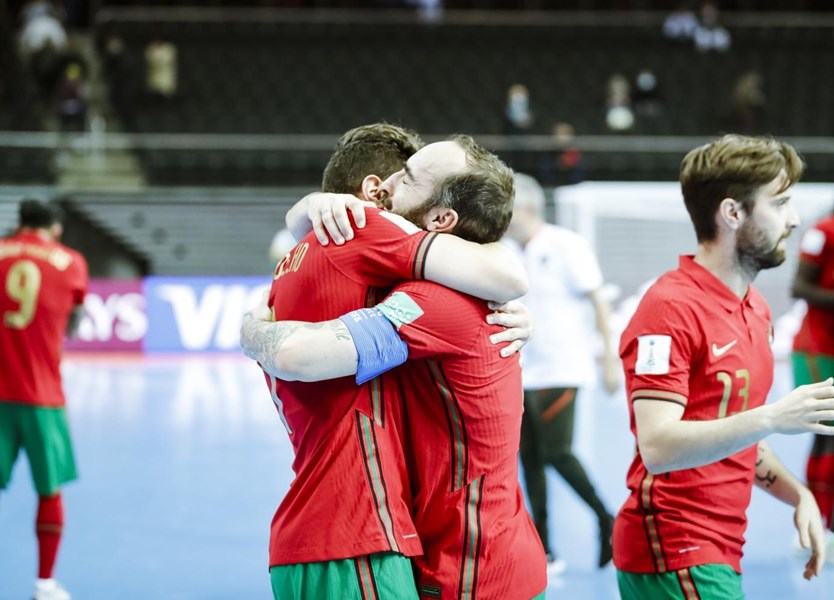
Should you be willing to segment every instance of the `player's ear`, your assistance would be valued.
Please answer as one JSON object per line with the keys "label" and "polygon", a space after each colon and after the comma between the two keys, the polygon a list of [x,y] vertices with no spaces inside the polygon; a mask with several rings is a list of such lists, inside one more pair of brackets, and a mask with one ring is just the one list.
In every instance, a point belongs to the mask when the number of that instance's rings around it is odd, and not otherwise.
{"label": "player's ear", "polygon": [[360,188],[363,199],[379,203],[379,197],[381,189],[382,179],[376,175],[368,175],[363,180]]}
{"label": "player's ear", "polygon": [[717,218],[719,223],[733,231],[738,229],[748,216],[743,204],[732,198],[724,198],[719,205]]}
{"label": "player's ear", "polygon": [[434,207],[427,212],[425,226],[428,231],[443,233],[451,233],[457,224],[459,219],[458,214],[455,210],[445,207]]}

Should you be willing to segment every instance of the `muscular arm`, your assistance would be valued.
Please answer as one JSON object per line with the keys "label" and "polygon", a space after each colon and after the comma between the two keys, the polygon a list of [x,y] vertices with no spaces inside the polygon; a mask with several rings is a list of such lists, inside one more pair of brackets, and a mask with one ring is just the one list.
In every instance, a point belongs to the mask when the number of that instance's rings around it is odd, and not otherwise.
{"label": "muscular arm", "polygon": [[647,470],[653,474],[698,467],[721,460],[759,442],[772,433],[792,434],[810,431],[834,436],[834,428],[818,422],[834,415],[834,388],[830,379],[823,382],[799,387],[776,402],[718,419],[697,421],[683,420],[684,406],[673,402],[641,397],[639,391],[635,392],[634,407],[638,447]]}
{"label": "muscular arm", "polygon": [[762,441],[758,446],[758,453],[756,465],[755,482],[757,486],[781,501],[795,508],[794,519],[800,538],[801,546],[812,549],[811,556],[806,565],[804,574],[806,579],[819,574],[825,559],[825,547],[822,521],[819,509],[811,491],[791,474],[774,453],[766,442]]}
{"label": "muscular arm", "polygon": [[241,327],[241,346],[248,357],[258,361],[266,372],[285,381],[317,381],[351,375],[357,373],[358,355],[350,334],[344,324],[339,319],[317,323],[290,321],[274,322],[258,319],[250,312],[244,315]]}
{"label": "muscular arm", "polygon": [[528,287],[527,273],[519,259],[509,247],[498,242],[487,244],[479,244],[467,241],[449,234],[439,234],[431,245],[425,260],[425,279],[478,298],[500,302],[505,302],[516,299],[526,294]]}
{"label": "muscular arm", "polygon": [[[425,258],[424,278],[464,293],[486,300],[505,302],[519,298],[527,292],[528,284],[527,275],[522,263],[512,250],[500,243],[480,244],[470,242],[449,234],[439,234],[431,244]],[[354,237],[348,214],[352,215],[357,228],[365,227],[364,207],[373,205],[348,194],[334,194],[314,193],[307,196],[294,205],[286,215],[287,227],[298,240],[313,229],[321,244],[327,245],[330,235],[338,245]]]}
{"label": "muscular arm", "polygon": [[806,260],[800,260],[792,285],[792,293],[793,297],[804,300],[811,305],[826,309],[834,309],[834,290],[821,287],[819,284],[821,268],[818,266]]}

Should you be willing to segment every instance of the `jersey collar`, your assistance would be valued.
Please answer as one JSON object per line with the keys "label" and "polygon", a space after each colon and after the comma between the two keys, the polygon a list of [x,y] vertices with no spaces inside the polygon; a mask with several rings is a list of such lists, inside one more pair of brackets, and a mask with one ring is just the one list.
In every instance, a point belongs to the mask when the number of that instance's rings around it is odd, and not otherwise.
{"label": "jersey collar", "polygon": [[740,299],[718,278],[694,260],[694,255],[682,255],[679,259],[679,266],[680,270],[694,280],[697,285],[711,296],[728,312],[732,312],[743,306],[747,306],[760,309],[761,299],[752,286],[748,288],[748,292],[744,299]]}

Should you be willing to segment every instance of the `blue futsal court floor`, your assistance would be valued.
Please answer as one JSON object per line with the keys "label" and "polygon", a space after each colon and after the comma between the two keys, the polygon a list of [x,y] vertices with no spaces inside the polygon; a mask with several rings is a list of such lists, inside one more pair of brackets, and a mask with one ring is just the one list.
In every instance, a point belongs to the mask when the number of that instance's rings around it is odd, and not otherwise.
{"label": "blue futsal court floor", "polygon": [[[74,355],[65,360],[64,369],[70,419],[81,478],[64,489],[67,522],[56,574],[77,600],[97,599],[144,600],[169,599],[219,600],[271,598],[267,566],[268,527],[273,513],[291,478],[291,448],[256,365],[235,356],[114,357]],[[803,562],[795,557],[791,509],[754,489],[743,568],[745,593],[750,600],[772,599],[830,600],[834,595],[834,565],[827,566],[822,577],[809,583],[802,579]],[[547,598],[602,600],[617,598],[614,568],[596,569],[597,534],[592,514],[556,476],[551,472],[551,525],[558,552],[568,563],[566,574],[549,586]],[[625,473],[633,448],[623,391],[612,396],[589,389],[579,400],[575,448],[612,512],[623,502]],[[18,460],[9,491],[0,495],[0,600],[30,599],[36,567],[36,546],[34,532],[35,498],[25,460]],[[771,437],[771,445],[793,472],[802,475],[810,437]],[[786,364],[778,364],[774,395],[786,392],[790,383]]]}

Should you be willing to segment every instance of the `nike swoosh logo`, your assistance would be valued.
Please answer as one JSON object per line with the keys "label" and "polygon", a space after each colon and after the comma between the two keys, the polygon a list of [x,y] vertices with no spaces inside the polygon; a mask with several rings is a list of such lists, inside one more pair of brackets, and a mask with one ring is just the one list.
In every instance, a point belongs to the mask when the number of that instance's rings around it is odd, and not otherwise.
{"label": "nike swoosh logo", "polygon": [[714,343],[712,345],[712,351],[715,357],[720,357],[732,348],[737,342],[737,340],[733,340],[733,341],[723,346],[719,347]]}

